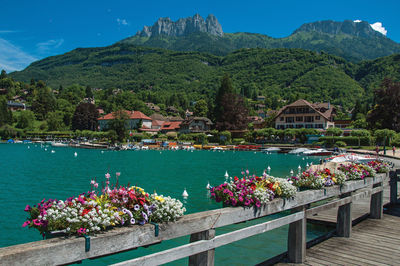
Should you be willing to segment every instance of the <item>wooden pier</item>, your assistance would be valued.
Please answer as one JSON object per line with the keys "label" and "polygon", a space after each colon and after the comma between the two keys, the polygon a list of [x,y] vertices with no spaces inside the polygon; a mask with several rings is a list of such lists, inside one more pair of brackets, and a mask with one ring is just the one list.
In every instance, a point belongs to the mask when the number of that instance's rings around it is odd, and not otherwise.
{"label": "wooden pier", "polygon": [[[306,257],[304,263],[295,265],[400,265],[400,217],[384,214],[382,219],[367,219],[358,224],[353,227],[351,236],[350,238],[338,237],[333,237],[316,245],[306,250]],[[278,266],[287,265],[292,265],[294,264],[279,263]]]}
{"label": "wooden pier", "polygon": [[[114,265],[158,265],[174,261],[181,258],[189,257],[189,265],[214,265],[214,256],[216,248],[259,234],[266,232],[285,225],[289,225],[287,260],[292,263],[320,264],[316,261],[316,254],[321,250],[320,258],[335,257],[326,255],[341,241],[354,241],[346,246],[351,247],[352,243],[364,241],[364,246],[356,248],[350,253],[349,248],[337,252],[338,258],[335,263],[348,265],[352,263],[341,263],[340,258],[350,260],[356,256],[352,254],[358,252],[364,255],[358,255],[362,265],[366,265],[368,256],[372,257],[372,249],[376,249],[383,256],[381,261],[373,264],[396,262],[396,257],[390,260],[384,255],[387,250],[391,250],[393,254],[397,252],[395,246],[400,246],[400,240],[395,238],[400,235],[394,224],[397,220],[383,215],[384,186],[389,184],[389,177],[397,182],[391,182],[391,201],[397,201],[398,196],[397,189],[398,174],[393,172],[389,174],[379,174],[375,177],[362,180],[349,181],[341,186],[334,186],[316,190],[299,191],[294,198],[288,199],[277,198],[259,208],[239,208],[230,207],[186,215],[174,223],[159,224],[159,231],[152,223],[141,226],[120,227],[91,237],[87,246],[87,239],[81,238],[58,238],[0,248],[0,265],[56,265],[74,263],[87,259],[92,259],[158,243],[162,241],[190,235],[190,243],[159,252],[121,262]],[[337,238],[338,243],[331,243],[335,237],[325,242],[326,247],[310,249],[306,251],[307,220],[332,208],[338,208],[333,212],[336,219],[336,234],[342,238]],[[282,212],[289,211],[275,219],[216,236],[215,229],[221,227],[255,219]],[[354,204],[365,198],[370,218],[377,219],[369,223],[362,222],[353,229],[352,225]],[[333,265],[327,258],[322,264]],[[379,248],[376,242],[382,242],[382,249]],[[374,236],[369,240],[368,235]],[[369,247],[366,251],[361,249]]]}

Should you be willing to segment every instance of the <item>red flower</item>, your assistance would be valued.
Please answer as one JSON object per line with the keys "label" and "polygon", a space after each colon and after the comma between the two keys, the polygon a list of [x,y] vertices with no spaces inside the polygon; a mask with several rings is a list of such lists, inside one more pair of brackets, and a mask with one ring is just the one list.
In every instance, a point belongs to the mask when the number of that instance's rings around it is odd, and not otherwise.
{"label": "red flower", "polygon": [[234,179],[235,183],[236,182],[239,180],[237,176],[235,176]]}

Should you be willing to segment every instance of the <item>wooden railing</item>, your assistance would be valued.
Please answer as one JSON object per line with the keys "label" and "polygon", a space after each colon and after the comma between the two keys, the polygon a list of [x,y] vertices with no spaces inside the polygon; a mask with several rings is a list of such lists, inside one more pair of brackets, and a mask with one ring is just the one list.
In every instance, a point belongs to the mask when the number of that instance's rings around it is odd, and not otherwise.
{"label": "wooden railing", "polygon": [[400,169],[395,170],[397,171],[391,171],[389,172],[390,184],[390,204],[396,204],[400,203],[400,202],[398,198],[398,183],[400,180]]}
{"label": "wooden railing", "polygon": [[[388,183],[388,174],[379,174],[375,177],[362,180],[350,181],[341,186],[328,187],[323,189],[298,192],[293,199],[284,199],[278,198],[259,208],[253,208],[231,207],[185,215],[176,222],[159,225],[159,234],[155,234],[155,225],[151,224],[140,226],[121,227],[90,237],[90,249],[85,248],[85,238],[57,238],[1,248],[0,253],[0,265],[45,265],[66,264],[117,253],[141,247],[159,243],[162,241],[190,235],[190,243],[160,252],[119,263],[114,265],[157,265],[184,258],[189,256],[189,265],[213,265],[215,248],[289,224],[288,239],[288,258],[291,262],[300,263],[305,260],[306,240],[306,219],[323,210],[339,207],[337,215],[337,235],[350,238],[352,222],[351,211],[353,202],[363,198],[371,196],[370,209],[370,218],[382,218],[383,208],[382,204],[383,194],[383,185]],[[289,215],[221,235],[215,235],[215,229],[221,227],[259,218],[288,210],[292,211]],[[319,206],[310,208],[310,204],[334,197],[334,200]]]}

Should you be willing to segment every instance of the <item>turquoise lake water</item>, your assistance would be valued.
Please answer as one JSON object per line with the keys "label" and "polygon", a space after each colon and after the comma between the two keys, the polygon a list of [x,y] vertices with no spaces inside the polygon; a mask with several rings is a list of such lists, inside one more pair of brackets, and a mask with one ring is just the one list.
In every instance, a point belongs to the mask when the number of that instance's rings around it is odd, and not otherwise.
{"label": "turquoise lake water", "polygon": [[[292,168],[296,173],[299,165],[304,169],[307,163],[318,163],[320,158],[316,157],[304,157],[287,154],[266,154],[257,152],[207,151],[106,151],[69,148],[42,147],[38,144],[0,144],[1,185],[0,202],[4,212],[0,217],[0,247],[35,241],[42,239],[38,231],[21,227],[27,216],[23,210],[27,204],[33,205],[45,198],[65,199],[71,196],[75,196],[90,189],[90,180],[95,177],[103,182],[105,173],[109,172],[113,178],[116,172],[121,172],[120,183],[140,186],[150,193],[155,191],[159,194],[167,195],[180,199],[187,209],[187,214],[219,208],[222,206],[210,200],[206,186],[208,182],[213,186],[224,182],[225,170],[232,176],[240,176],[241,171],[247,169],[252,173],[260,175],[270,165],[272,176],[286,177]],[[287,243],[287,227],[282,227],[272,231],[259,235],[216,249],[216,265],[251,265],[256,264],[285,251]],[[189,236],[146,248],[142,248],[124,253],[90,261],[84,261],[83,264],[105,265],[133,258],[189,242]],[[223,233],[261,222],[272,218],[268,217],[218,229],[217,234]],[[308,240],[325,233],[329,229],[308,225]],[[172,265],[187,265],[187,258],[170,263]],[[185,187],[189,195],[188,199],[184,200],[181,195]]]}

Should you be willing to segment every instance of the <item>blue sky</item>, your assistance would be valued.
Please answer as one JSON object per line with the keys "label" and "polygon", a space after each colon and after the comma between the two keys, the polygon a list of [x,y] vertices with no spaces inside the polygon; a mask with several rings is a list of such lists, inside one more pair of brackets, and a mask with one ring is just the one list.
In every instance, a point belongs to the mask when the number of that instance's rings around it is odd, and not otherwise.
{"label": "blue sky", "polygon": [[34,61],[50,56],[64,53],[79,47],[97,47],[110,45],[120,40],[133,35],[145,25],[152,25],[160,17],[169,17],[174,21],[182,17],[193,16],[196,12],[205,18],[210,13],[215,15],[221,24],[224,32],[249,32],[265,34],[275,38],[287,36],[303,24],[320,20],[362,20],[370,23],[381,22],[387,33],[388,38],[400,43],[400,23],[397,15],[400,9],[400,1],[396,0],[368,1],[337,0],[325,1],[289,0],[239,1],[235,0],[227,1],[208,0],[198,1],[183,0],[169,1],[153,0],[149,1],[123,0],[103,1],[81,0],[26,0],[22,1],[16,0],[11,1],[1,0],[0,33],[0,69],[5,69],[9,72],[23,69]]}

